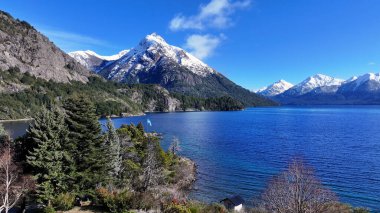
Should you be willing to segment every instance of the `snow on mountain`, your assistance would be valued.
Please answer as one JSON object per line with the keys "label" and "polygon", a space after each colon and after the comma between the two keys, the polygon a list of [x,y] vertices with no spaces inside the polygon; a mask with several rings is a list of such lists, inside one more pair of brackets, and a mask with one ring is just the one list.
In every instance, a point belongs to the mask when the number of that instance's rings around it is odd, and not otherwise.
{"label": "snow on mountain", "polygon": [[374,74],[376,73],[369,73],[365,74],[361,76],[360,76],[355,80],[356,88],[363,84],[364,83],[370,81],[376,82],[380,83],[380,73]]}
{"label": "snow on mountain", "polygon": [[351,82],[356,80],[357,79],[359,78],[356,76],[352,76],[354,77],[351,77],[345,81],[344,80],[343,84]]}
{"label": "snow on mountain", "polygon": [[335,78],[325,75],[321,74],[317,74],[306,79],[285,92],[288,95],[296,96],[305,94],[317,88],[322,87],[339,86],[345,81],[340,79]]}
{"label": "snow on mountain", "polygon": [[69,55],[77,61],[88,69],[93,70],[91,71],[97,72],[101,70],[106,65],[113,61],[120,59],[123,56],[129,52],[129,50],[123,50],[116,54],[111,56],[102,56],[90,50],[85,50],[87,51],[76,51],[68,53]]}
{"label": "snow on mountain", "polygon": [[127,50],[123,50],[116,54],[111,56],[100,56],[102,59],[110,61],[114,61],[119,59],[130,51],[130,49],[125,49]]}
{"label": "snow on mountain", "polygon": [[354,77],[348,80],[340,87],[339,92],[347,94],[348,93],[354,93],[358,91],[363,92],[371,92],[376,91],[380,89],[380,73],[368,73],[358,77]]}
{"label": "snow on mountain", "polygon": [[251,92],[236,84],[201,61],[181,48],[168,44],[163,38],[155,33],[153,33],[143,38],[138,44],[122,57],[105,67],[98,73],[106,79],[124,83],[135,84],[157,84],[165,88],[170,92],[187,95],[195,97],[207,98],[229,96],[246,106],[267,105],[277,105],[273,101]]}
{"label": "snow on mountain", "polygon": [[258,90],[256,93],[266,96],[270,97],[273,96],[280,94],[286,91],[294,86],[294,85],[284,80],[280,80],[268,86]]}
{"label": "snow on mountain", "polygon": [[188,53],[182,49],[178,47],[170,45],[160,36],[155,33],[147,35],[137,46],[133,48],[126,54],[118,60],[113,63],[109,71],[107,67],[108,74],[107,78],[115,80],[122,81],[126,75],[134,75],[141,71],[146,71],[155,66],[158,61],[166,61],[171,60],[186,68],[192,72],[196,74],[201,76],[205,76],[212,73],[216,73],[216,71],[211,68],[207,65],[192,55]]}
{"label": "snow on mountain", "polygon": [[118,53],[114,55],[108,56],[102,56],[98,54],[93,51],[89,50],[83,51],[76,51],[68,53],[71,56],[75,58],[77,57],[81,59],[85,59],[90,57],[93,56],[103,60],[112,61],[120,59],[123,56],[131,50],[127,49],[125,50],[123,50]]}

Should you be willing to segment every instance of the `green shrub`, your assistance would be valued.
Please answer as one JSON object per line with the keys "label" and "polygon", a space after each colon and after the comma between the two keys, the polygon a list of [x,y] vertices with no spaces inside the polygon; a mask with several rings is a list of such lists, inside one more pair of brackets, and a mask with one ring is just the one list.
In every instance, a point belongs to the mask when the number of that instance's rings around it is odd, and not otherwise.
{"label": "green shrub", "polygon": [[110,212],[115,213],[124,213],[128,212],[129,209],[131,209],[131,202],[133,197],[131,193],[127,191],[119,192],[114,191],[110,191],[104,188],[99,188],[97,191],[97,197],[98,201],[106,207]]}
{"label": "green shrub", "polygon": [[228,211],[223,205],[216,203],[209,205],[205,208],[203,212],[208,213],[227,213]]}
{"label": "green shrub", "polygon": [[169,205],[169,206],[165,208],[164,213],[191,213],[190,208],[189,210],[186,206],[177,204],[173,204]]}
{"label": "green shrub", "polygon": [[71,193],[62,193],[64,194],[59,194],[53,201],[53,205],[56,209],[66,211],[72,209],[74,205],[75,199],[75,195]]}
{"label": "green shrub", "polygon": [[202,203],[196,202],[191,202],[187,204],[187,206],[189,209],[191,213],[202,213],[206,205]]}
{"label": "green shrub", "polygon": [[47,206],[43,209],[43,213],[56,213],[55,209],[51,206]]}

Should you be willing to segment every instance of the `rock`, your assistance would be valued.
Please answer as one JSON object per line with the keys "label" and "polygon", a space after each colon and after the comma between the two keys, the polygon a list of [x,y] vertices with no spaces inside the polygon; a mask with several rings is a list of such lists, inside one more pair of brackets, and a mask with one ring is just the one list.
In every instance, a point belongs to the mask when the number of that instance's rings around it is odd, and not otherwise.
{"label": "rock", "polygon": [[40,33],[25,21],[16,20],[8,14],[0,10],[0,70],[7,70],[16,67],[23,73],[27,72],[37,77],[58,82],[65,82],[74,81],[87,82],[88,78],[87,77],[91,75],[89,71],[57,47],[46,37]]}

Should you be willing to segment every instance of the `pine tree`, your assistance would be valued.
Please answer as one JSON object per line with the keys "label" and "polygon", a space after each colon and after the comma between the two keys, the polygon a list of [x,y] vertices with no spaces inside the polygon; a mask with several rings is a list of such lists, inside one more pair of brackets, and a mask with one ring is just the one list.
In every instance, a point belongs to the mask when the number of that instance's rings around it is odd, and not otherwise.
{"label": "pine tree", "polygon": [[27,136],[34,145],[34,149],[30,150],[26,158],[27,159],[27,163],[31,168],[37,180],[37,192],[39,201],[49,204],[54,197],[56,195],[67,190],[68,188],[68,181],[67,171],[65,168],[64,163],[69,162],[64,159],[68,156],[62,148],[62,144],[66,143],[67,139],[67,129],[65,125],[63,113],[56,108],[49,110],[43,108],[42,110],[35,118],[34,124],[30,126],[27,132]]}
{"label": "pine tree", "polygon": [[96,186],[104,182],[107,176],[108,171],[107,170],[106,153],[104,149],[105,146],[101,137],[101,128],[96,115],[94,105],[90,102],[82,97],[75,97],[66,101],[64,105],[66,112],[66,120],[69,130],[70,143],[66,144],[66,148],[72,150],[74,160],[76,167],[77,175],[75,181],[79,191],[84,194],[91,195],[93,192]]}
{"label": "pine tree", "polygon": [[121,174],[122,165],[121,146],[119,137],[117,133],[111,120],[112,119],[108,119],[107,122],[107,131],[105,136],[106,140],[106,148],[108,155],[109,161],[108,159],[109,165],[109,171],[110,179],[114,181],[114,182],[118,180],[119,176],[120,172]]}
{"label": "pine tree", "polygon": [[5,142],[8,134],[7,133],[2,124],[0,122],[0,145]]}
{"label": "pine tree", "polygon": [[139,122],[137,126],[137,130],[138,128],[140,132],[144,133],[145,129],[144,131],[144,127],[142,123],[143,122]]}

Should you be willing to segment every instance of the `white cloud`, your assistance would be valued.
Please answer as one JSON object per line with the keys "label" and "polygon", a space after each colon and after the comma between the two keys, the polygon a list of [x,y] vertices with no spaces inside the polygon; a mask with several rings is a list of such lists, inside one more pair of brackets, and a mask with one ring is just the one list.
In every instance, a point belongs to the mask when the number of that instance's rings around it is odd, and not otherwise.
{"label": "white cloud", "polygon": [[239,0],[235,1],[231,0],[212,0],[206,5],[201,5],[199,13],[197,15],[191,16],[178,15],[173,18],[170,23],[169,28],[174,31],[184,29],[195,29],[200,30],[208,28],[225,28],[231,26],[233,23],[231,19],[231,15],[239,9],[243,9],[249,7],[251,3],[251,0]]}
{"label": "white cloud", "polygon": [[209,34],[203,35],[198,34],[194,34],[194,35],[189,36],[186,41],[185,48],[189,50],[191,54],[200,59],[204,59],[210,56],[214,53],[214,51],[225,37],[224,35],[217,36],[213,36]]}
{"label": "white cloud", "polygon": [[369,62],[368,65],[371,66],[372,66],[377,64],[374,62]]}
{"label": "white cloud", "polygon": [[102,47],[111,47],[111,45],[105,41],[88,36],[75,33],[58,30],[47,28],[39,28],[37,27],[38,30],[52,41],[59,47],[63,50],[67,52],[76,51],[74,50],[92,49],[97,46],[97,47],[101,46]]}

